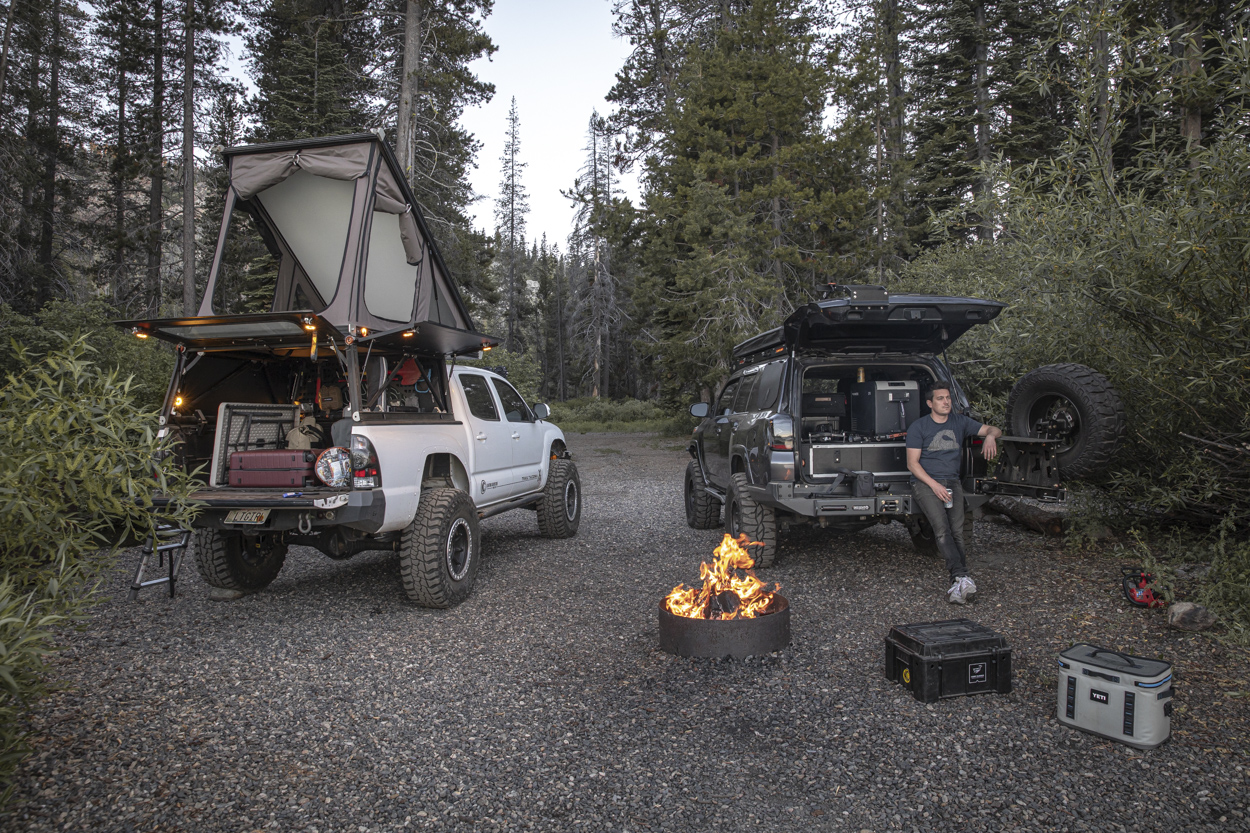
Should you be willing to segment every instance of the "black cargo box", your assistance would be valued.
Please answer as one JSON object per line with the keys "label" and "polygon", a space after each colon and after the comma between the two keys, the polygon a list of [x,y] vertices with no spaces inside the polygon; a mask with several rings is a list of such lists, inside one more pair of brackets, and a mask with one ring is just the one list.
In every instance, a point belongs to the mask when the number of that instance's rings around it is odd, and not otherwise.
{"label": "black cargo box", "polygon": [[903,683],[921,702],[932,703],[944,698],[983,693],[1008,693],[1012,690],[1011,649],[1002,636],[970,620],[959,619],[902,625],[892,628],[886,639],[885,674],[888,680]]}

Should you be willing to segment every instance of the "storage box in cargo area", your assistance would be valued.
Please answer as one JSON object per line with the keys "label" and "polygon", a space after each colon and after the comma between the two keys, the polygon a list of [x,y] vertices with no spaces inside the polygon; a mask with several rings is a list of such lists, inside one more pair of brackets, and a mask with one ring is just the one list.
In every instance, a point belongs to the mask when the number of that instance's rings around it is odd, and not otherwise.
{"label": "storage box in cargo area", "polygon": [[316,452],[311,450],[281,449],[277,450],[257,450],[232,452],[229,457],[228,482],[231,487],[256,488],[278,488],[311,486],[316,485],[315,472]]}
{"label": "storage box in cargo area", "polygon": [[888,680],[899,682],[909,689],[918,700],[929,703],[945,698],[982,693],[1009,693],[1012,689],[1011,650],[1004,637],[970,620],[959,619],[902,625],[892,628],[886,639],[885,674]]}
{"label": "storage box in cargo area", "polygon": [[1135,656],[1082,643],[1059,653],[1058,705],[1057,716],[1060,723],[1138,748],[1148,749],[1158,746],[1169,738],[1173,699],[1172,666],[1166,661]]}

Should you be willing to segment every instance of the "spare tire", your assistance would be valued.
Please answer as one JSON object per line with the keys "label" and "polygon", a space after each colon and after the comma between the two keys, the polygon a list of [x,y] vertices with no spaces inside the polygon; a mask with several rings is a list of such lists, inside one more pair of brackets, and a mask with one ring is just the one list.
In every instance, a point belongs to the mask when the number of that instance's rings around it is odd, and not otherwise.
{"label": "spare tire", "polygon": [[1126,420],[1121,400],[1105,376],[1083,365],[1067,363],[1044,366],[1028,373],[1014,386],[1007,403],[1007,433],[1014,436],[1039,437],[1038,422],[1050,423],[1050,430],[1041,431],[1059,440],[1056,450],[1056,459],[1061,477],[1067,480],[1089,479],[1103,474],[1109,466],[1125,432]]}

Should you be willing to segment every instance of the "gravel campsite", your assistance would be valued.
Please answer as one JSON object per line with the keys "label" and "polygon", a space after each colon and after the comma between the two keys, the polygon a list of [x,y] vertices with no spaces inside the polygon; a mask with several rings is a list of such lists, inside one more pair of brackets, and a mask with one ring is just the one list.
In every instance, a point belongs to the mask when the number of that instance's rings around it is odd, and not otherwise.
{"label": "gravel campsite", "polygon": [[[1250,656],[1213,636],[1168,630],[1165,613],[1129,607],[1120,591],[1118,556],[1075,552],[991,515],[978,522],[968,558],[980,590],[974,605],[956,609],[945,601],[946,574],[941,559],[917,555],[901,523],[843,536],[812,529],[783,536],[778,563],[760,577],[780,584],[791,605],[793,643],[777,653],[738,661],[676,658],[657,646],[659,600],[678,583],[694,584],[722,533],[689,529],[682,510],[682,477],[689,458],[680,439],[637,434],[573,434],[567,439],[583,479],[584,509],[579,534],[567,540],[540,539],[532,511],[515,511],[482,521],[483,563],[470,599],[449,611],[418,608],[403,596],[395,554],[372,551],[341,562],[296,549],[268,590],[235,601],[213,602],[191,563],[185,565],[174,600],[159,586],[127,601],[135,550],[106,578],[108,598],[79,630],[68,632],[49,669],[57,690],[38,707],[30,726],[35,753],[22,765],[3,830],[196,831],[587,830],[870,830],[1250,830]],[[1055,721],[1057,653],[1080,641],[1174,662],[1177,695],[1170,742],[1147,752],[1068,729]],[[1014,691],[924,704],[883,676],[883,641],[892,625],[965,617],[1003,634],[1013,650]]]}

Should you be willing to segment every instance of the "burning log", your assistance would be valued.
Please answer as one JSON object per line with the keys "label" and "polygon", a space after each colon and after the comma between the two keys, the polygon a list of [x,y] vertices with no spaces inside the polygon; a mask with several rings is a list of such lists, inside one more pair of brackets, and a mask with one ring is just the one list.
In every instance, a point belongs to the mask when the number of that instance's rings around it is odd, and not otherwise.
{"label": "burning log", "polygon": [[[725,534],[722,544],[714,550],[714,559],[712,563],[703,562],[700,568],[701,588],[687,588],[683,583],[674,588],[665,599],[665,608],[675,615],[698,619],[722,619],[751,618],[768,614],[776,603],[776,594],[766,590],[766,584],[758,579],[753,572],[754,561],[744,548],[753,544],[744,534],[737,541]],[[779,583],[773,589],[780,590]]]}

